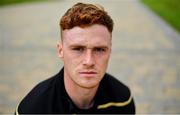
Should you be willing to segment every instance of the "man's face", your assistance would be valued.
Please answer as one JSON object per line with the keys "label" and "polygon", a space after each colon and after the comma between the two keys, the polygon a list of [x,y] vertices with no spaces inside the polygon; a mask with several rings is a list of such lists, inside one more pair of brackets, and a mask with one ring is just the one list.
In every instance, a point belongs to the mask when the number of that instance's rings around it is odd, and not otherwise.
{"label": "man's face", "polygon": [[64,75],[65,77],[69,77],[71,81],[72,82],[77,85],[84,88],[91,88],[99,85],[99,83],[103,77],[106,71],[111,51],[111,34],[105,26],[100,25],[96,24],[85,28],[75,27],[74,28],[62,31],[62,43],[58,43],[58,47],[59,55],[62,59],[64,63]]}

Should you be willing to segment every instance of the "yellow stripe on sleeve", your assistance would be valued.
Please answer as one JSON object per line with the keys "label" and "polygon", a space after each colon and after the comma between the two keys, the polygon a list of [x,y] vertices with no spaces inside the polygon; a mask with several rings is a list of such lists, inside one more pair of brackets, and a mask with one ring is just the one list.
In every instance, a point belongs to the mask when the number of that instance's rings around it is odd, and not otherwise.
{"label": "yellow stripe on sleeve", "polygon": [[102,109],[107,108],[113,106],[120,107],[128,105],[132,100],[132,99],[131,95],[128,100],[124,102],[111,102],[104,104],[98,106],[97,109]]}
{"label": "yellow stripe on sleeve", "polygon": [[15,115],[19,115],[18,110],[18,108],[19,104],[16,108]]}

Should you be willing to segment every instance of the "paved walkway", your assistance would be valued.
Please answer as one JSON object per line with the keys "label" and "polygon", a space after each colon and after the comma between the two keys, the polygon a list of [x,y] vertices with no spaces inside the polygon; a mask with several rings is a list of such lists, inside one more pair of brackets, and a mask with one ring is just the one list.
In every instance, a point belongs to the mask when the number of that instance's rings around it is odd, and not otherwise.
{"label": "paved walkway", "polygon": [[[137,113],[180,113],[180,44],[180,35],[178,34],[158,17],[136,0],[105,0],[100,1],[92,3],[99,3],[104,6],[115,21],[115,26],[113,34],[113,51],[108,70],[112,74],[117,76],[120,80],[128,85],[131,89],[135,99],[137,108]],[[60,39],[58,23],[59,19],[66,10],[76,2],[74,1],[63,1],[37,3],[25,4],[9,6],[0,8],[0,113],[13,113],[18,103],[29,91],[36,84],[41,81],[58,72],[62,66],[62,62],[58,59],[56,51],[56,42]]]}

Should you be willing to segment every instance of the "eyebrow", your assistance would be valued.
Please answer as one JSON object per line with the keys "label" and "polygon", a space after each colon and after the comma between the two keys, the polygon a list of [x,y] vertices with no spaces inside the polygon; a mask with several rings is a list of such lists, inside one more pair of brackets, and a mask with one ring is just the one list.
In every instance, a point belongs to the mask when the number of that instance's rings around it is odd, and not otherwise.
{"label": "eyebrow", "polygon": [[[87,46],[78,44],[74,44],[69,46],[71,48],[80,47],[87,48],[85,47]],[[108,46],[104,45],[96,45],[98,46],[93,46],[92,49],[95,48],[103,48],[108,49]]]}

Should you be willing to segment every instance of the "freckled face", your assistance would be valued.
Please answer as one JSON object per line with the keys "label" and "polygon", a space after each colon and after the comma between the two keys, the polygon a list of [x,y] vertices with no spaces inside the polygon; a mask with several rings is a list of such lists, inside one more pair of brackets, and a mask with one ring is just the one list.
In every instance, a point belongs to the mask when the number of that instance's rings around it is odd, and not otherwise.
{"label": "freckled face", "polygon": [[62,31],[62,39],[63,39],[62,43],[59,43],[58,46],[59,55],[62,59],[64,63],[64,77],[66,77],[75,85],[77,85],[84,88],[89,88],[96,87],[98,86],[106,71],[111,51],[111,34],[107,29],[105,26],[100,25],[96,24],[85,28],[75,27],[74,28]]}

